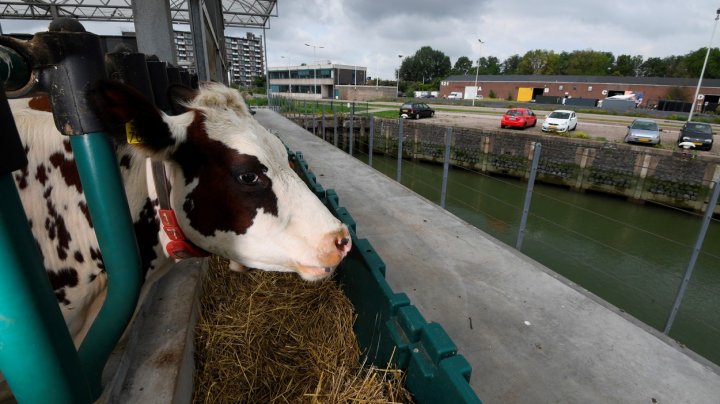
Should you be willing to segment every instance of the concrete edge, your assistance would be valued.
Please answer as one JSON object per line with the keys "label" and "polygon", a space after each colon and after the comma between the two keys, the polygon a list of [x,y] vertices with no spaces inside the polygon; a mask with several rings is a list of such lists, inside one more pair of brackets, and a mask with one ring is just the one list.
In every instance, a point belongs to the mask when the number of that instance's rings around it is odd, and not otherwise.
{"label": "concrete edge", "polygon": [[[194,358],[194,332],[199,313],[199,300],[202,289],[202,277],[208,267],[208,260],[195,258],[181,261],[175,264],[168,273],[152,285],[123,339],[119,342],[113,355],[115,359],[108,362],[104,372],[106,382],[103,395],[97,402],[114,403],[148,403],[152,402],[169,403],[191,403],[194,386],[193,380],[195,367]],[[187,297],[178,299],[179,295]]]}

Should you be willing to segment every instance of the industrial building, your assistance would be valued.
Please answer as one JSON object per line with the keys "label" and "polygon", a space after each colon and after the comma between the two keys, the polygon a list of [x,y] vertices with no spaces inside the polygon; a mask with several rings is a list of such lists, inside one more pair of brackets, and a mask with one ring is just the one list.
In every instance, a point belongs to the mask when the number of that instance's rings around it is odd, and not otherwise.
{"label": "industrial building", "polygon": [[334,64],[328,62],[308,65],[284,66],[268,67],[268,74],[270,92],[288,97],[323,98],[323,99],[340,98],[340,90],[337,86],[344,85],[365,86],[367,67]]}
{"label": "industrial building", "polygon": [[[469,75],[451,76],[440,83],[440,97],[446,98],[453,92],[462,93],[462,98],[471,99],[477,94],[477,98],[496,98],[524,102],[532,101],[550,103],[559,100],[563,104],[568,98],[576,102],[581,99],[591,103],[616,95],[635,95],[638,107],[647,108],[656,108],[668,99],[669,90],[675,95],[682,94],[687,98],[679,100],[675,97],[669,97],[679,101],[686,101],[688,109],[698,83],[698,78],[624,77],[610,76],[516,75]],[[703,101],[698,105],[700,109],[715,109],[720,99],[720,79],[707,79],[702,82],[698,98]]]}

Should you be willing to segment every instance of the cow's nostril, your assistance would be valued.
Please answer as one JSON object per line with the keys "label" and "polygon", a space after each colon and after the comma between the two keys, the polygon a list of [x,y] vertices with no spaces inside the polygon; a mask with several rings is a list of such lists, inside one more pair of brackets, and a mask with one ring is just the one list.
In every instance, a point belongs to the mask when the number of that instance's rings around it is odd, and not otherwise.
{"label": "cow's nostril", "polygon": [[350,238],[348,237],[344,237],[340,236],[335,239],[335,244],[336,248],[341,255],[344,256],[350,250],[351,246],[352,243]]}

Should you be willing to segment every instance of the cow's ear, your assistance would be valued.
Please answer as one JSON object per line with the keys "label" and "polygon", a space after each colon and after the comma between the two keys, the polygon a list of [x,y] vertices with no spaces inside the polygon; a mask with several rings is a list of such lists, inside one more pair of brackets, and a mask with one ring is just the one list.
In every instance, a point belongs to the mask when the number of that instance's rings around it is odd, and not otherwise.
{"label": "cow's ear", "polygon": [[156,153],[175,143],[170,130],[159,111],[152,102],[139,92],[133,88],[120,82],[108,80],[100,80],[92,85],[88,92],[88,99],[95,112],[102,121],[108,134],[118,143],[129,143]]}
{"label": "cow's ear", "polygon": [[178,115],[187,112],[187,106],[198,94],[197,90],[191,88],[180,84],[174,84],[168,87],[168,99],[169,99],[173,114]]}

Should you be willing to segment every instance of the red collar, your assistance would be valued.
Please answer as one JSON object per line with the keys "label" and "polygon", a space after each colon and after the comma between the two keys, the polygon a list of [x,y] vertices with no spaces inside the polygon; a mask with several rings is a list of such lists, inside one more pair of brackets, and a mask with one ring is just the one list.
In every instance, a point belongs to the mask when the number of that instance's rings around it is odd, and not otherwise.
{"label": "red collar", "polygon": [[193,244],[191,241],[185,239],[184,234],[178,225],[173,209],[160,209],[159,213],[163,229],[170,240],[165,247],[170,257],[177,259],[181,259],[193,257],[204,257],[209,255],[209,253]]}
{"label": "red collar", "polygon": [[160,206],[159,213],[162,227],[170,241],[165,247],[167,252],[171,258],[177,259],[181,259],[193,257],[204,257],[209,255],[209,253],[198,247],[185,238],[184,234],[178,225],[176,217],[174,212],[170,206],[169,197],[169,192],[167,184],[164,163],[160,161],[152,161],[152,175],[156,190]]}

